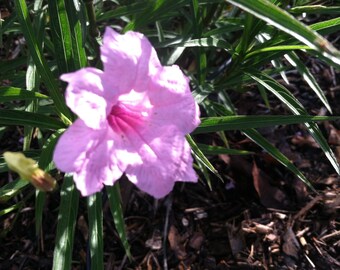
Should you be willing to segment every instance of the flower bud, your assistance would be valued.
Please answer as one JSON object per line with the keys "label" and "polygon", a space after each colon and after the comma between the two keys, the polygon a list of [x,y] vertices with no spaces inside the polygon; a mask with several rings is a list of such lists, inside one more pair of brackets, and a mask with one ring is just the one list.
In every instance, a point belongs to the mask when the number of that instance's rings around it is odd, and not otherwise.
{"label": "flower bud", "polygon": [[19,174],[21,178],[28,181],[38,189],[42,191],[53,191],[57,185],[56,181],[51,175],[39,168],[37,163],[33,159],[25,157],[25,155],[21,153],[11,152],[5,152],[3,155],[6,162],[9,168],[10,169]]}

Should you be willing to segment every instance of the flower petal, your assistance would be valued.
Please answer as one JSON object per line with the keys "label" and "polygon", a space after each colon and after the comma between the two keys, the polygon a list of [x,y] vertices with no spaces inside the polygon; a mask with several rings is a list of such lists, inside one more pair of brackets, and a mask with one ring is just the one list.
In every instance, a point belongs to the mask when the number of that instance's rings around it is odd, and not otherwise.
{"label": "flower petal", "polygon": [[173,178],[169,178],[165,175],[164,175],[158,170],[157,166],[150,166],[145,165],[141,166],[137,166],[130,169],[126,174],[129,180],[133,183],[141,190],[151,195],[157,199],[159,199],[165,196],[172,191],[174,184]]}
{"label": "flower petal", "polygon": [[87,152],[98,144],[99,140],[103,137],[103,132],[89,128],[81,119],[78,119],[69,127],[61,137],[57,143],[54,153],[53,159],[58,169],[59,169],[65,172],[74,172],[80,169],[86,158]]}
{"label": "flower petal", "polygon": [[[190,158],[190,152],[187,147],[187,143],[182,133],[177,131],[176,127],[172,126],[168,126],[164,127],[161,127],[156,131],[159,136],[155,136],[154,131],[150,130],[145,130],[140,133],[135,134],[133,142],[144,163],[128,166],[125,172],[128,178],[142,190],[157,198],[163,197],[171,191],[175,181],[179,180],[192,181],[197,181],[197,176],[189,170],[190,174],[185,173],[192,165],[192,158]],[[188,177],[192,179],[183,179]]]}
{"label": "flower petal", "polygon": [[197,174],[193,168],[193,159],[191,153],[191,148],[187,141],[185,141],[183,146],[183,150],[182,154],[180,158],[180,162],[178,166],[178,170],[177,175],[178,173],[178,179],[176,179],[176,181],[185,182],[197,182],[198,178]]}
{"label": "flower petal", "polygon": [[147,82],[150,75],[154,74],[161,65],[154,49],[146,37],[140,33],[130,31],[123,35],[116,32],[112,28],[107,27],[104,34],[103,40],[103,44],[101,48],[101,58],[104,65],[104,71],[106,76],[110,77],[112,86],[122,93],[134,89],[137,91],[145,91]]}
{"label": "flower petal", "polygon": [[147,94],[153,107],[149,121],[155,125],[176,125],[183,135],[190,133],[200,124],[199,114],[200,115],[198,106],[193,97],[190,91],[188,79],[177,66],[172,66],[170,67],[163,67],[153,78],[150,82]]}
{"label": "flower petal", "polygon": [[59,169],[65,172],[74,172],[74,180],[78,189],[79,189],[83,196],[86,196],[94,193],[100,190],[104,186],[102,184],[113,185],[115,181],[119,179],[125,169],[123,164],[120,168],[114,151],[114,141],[110,135],[108,127],[100,130],[95,130],[88,127],[85,124],[81,119],[77,119],[60,138],[55,149],[54,156],[54,162]]}
{"label": "flower petal", "polygon": [[91,151],[89,151],[81,169],[74,174],[74,180],[76,184],[77,188],[83,196],[87,196],[92,194],[101,190],[104,184],[108,185],[112,185],[123,175],[123,171],[119,169],[117,165],[117,161],[116,157],[112,154],[112,150],[114,142],[108,139],[104,139]]}
{"label": "flower petal", "polygon": [[107,111],[111,104],[107,104],[106,98],[104,96],[104,89],[102,81],[103,72],[94,68],[85,68],[75,72],[62,75],[61,79],[69,83],[66,90],[66,102],[69,108],[81,118],[88,127],[98,129],[106,119]]}

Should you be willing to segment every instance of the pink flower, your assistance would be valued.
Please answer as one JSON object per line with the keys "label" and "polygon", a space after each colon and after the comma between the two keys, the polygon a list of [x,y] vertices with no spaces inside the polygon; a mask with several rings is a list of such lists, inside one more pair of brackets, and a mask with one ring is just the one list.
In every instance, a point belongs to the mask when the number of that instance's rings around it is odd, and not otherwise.
{"label": "pink flower", "polygon": [[62,75],[61,79],[69,83],[66,92],[66,102],[73,112],[79,117],[62,136],[58,142],[54,154],[54,162],[61,171],[74,173],[74,180],[82,195],[86,196],[101,190],[104,185],[112,185],[125,173],[129,180],[135,184],[142,190],[157,198],[165,196],[172,190],[175,181],[183,181],[196,182],[198,177],[192,167],[193,162],[190,148],[184,136],[194,130],[200,123],[198,106],[191,95],[188,78],[184,76],[178,66],[162,66],[154,49],[146,37],[139,33],[129,32],[124,35],[120,35],[110,28],[106,28],[101,49],[101,59],[104,65],[104,71],[93,68],[85,68],[72,73]]}

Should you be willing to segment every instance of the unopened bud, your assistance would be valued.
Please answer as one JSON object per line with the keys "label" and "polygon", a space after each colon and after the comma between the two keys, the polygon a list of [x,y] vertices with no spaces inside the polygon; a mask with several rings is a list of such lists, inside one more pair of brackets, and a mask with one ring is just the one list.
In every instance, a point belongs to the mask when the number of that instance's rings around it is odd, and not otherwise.
{"label": "unopened bud", "polygon": [[3,155],[6,162],[9,168],[10,169],[19,174],[21,178],[28,181],[38,189],[42,191],[53,191],[57,184],[55,179],[51,175],[39,168],[37,163],[33,159],[25,157],[25,155],[21,153],[9,152],[5,152]]}

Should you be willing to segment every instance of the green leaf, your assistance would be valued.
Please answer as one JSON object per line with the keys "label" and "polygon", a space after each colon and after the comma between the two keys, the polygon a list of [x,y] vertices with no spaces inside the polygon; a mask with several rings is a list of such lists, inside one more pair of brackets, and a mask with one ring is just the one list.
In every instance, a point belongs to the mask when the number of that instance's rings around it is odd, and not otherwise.
{"label": "green leaf", "polygon": [[24,204],[22,201],[19,202],[7,208],[0,210],[0,217],[13,211],[21,208],[25,205]]}
{"label": "green leaf", "polygon": [[292,66],[296,68],[303,78],[308,84],[316,94],[321,101],[325,106],[330,113],[332,113],[332,110],[325,95],[317,82],[315,78],[305,65],[298,57],[295,53],[291,52],[293,53],[286,54],[285,57]]}
{"label": "green leaf", "polygon": [[321,116],[299,115],[267,115],[263,116],[245,115],[236,115],[231,116],[215,117],[202,118],[200,126],[192,133],[194,134],[198,134],[214,132],[225,130],[241,130],[253,128],[259,128],[272,126],[279,125],[296,124],[310,122],[318,121],[335,120],[339,119],[340,117],[328,116]]}
{"label": "green leaf", "polygon": [[[246,51],[248,51],[255,38],[263,28],[265,24],[264,22],[260,20],[249,14],[246,14],[244,24],[244,29],[237,46],[235,50],[238,53],[233,55],[233,59],[236,63],[241,60]],[[238,65],[233,65],[236,66]]]}
{"label": "green leaf", "polygon": [[83,6],[78,11],[75,4],[79,0],[70,1],[64,0],[66,4],[66,8],[68,13],[68,17],[70,25],[71,36],[72,40],[72,49],[74,65],[75,69],[79,69],[85,67],[87,64],[87,58],[85,48],[86,28],[87,21],[86,16],[83,12],[85,12]]}
{"label": "green leaf", "polygon": [[85,50],[83,45],[81,27],[78,17],[78,14],[74,6],[74,2],[67,0],[48,0],[49,13],[51,18],[51,32],[57,60],[59,72],[60,74],[70,72],[85,66],[86,64],[86,57]]}
{"label": "green leaf", "polygon": [[58,218],[57,230],[56,234],[55,245],[53,259],[53,270],[70,270],[72,262],[72,256],[74,237],[74,232],[76,221],[78,209],[79,199],[79,193],[76,189],[73,180],[72,176],[66,175],[64,178],[64,182],[61,188],[60,197],[60,204]]}
{"label": "green leaf", "polygon": [[[241,23],[240,22],[236,23],[232,21],[233,22],[229,22],[227,19],[223,22],[223,25],[220,24],[222,24],[220,21],[219,23],[219,27],[214,29],[208,29],[208,31],[202,35],[204,36],[202,37],[208,37],[217,36],[225,34],[229,32],[239,31],[243,29],[244,27],[245,26]],[[237,20],[236,18],[235,20]]]}
{"label": "green leaf", "polygon": [[314,30],[323,35],[328,35],[335,32],[340,30],[340,18],[333,18],[335,19],[331,19],[324,21],[320,22],[310,25],[310,27],[313,31]]}
{"label": "green leaf", "polygon": [[[39,160],[39,164],[38,162],[39,167],[45,171],[49,171],[53,169],[54,165],[53,164],[53,153],[57,142],[60,136],[63,132],[63,130],[58,130],[58,131],[51,135],[49,139],[46,142],[42,149],[42,151]],[[45,203],[46,196],[45,192],[40,191],[36,189],[35,211],[35,218],[36,234],[38,235],[40,232],[41,227],[43,218],[43,210]]]}
{"label": "green leaf", "polygon": [[295,50],[310,50],[312,49],[308,46],[304,45],[283,45],[279,46],[275,46],[262,48],[251,51],[250,52],[246,54],[245,59],[246,59],[258,54],[266,54],[269,52],[278,51],[282,53],[285,52],[287,52]]}
{"label": "green leaf", "polygon": [[58,64],[59,74],[66,73],[75,70],[73,62],[72,51],[72,43],[69,22],[66,8],[65,7],[65,2],[62,0],[48,0],[48,10],[50,17],[51,31],[51,35],[55,50],[55,55]]}
{"label": "green leaf", "polygon": [[19,88],[7,86],[3,86],[1,87],[0,88],[0,102],[4,102],[20,100],[28,100],[41,99],[45,99],[49,98],[48,96],[41,94],[37,92],[33,92]]}
{"label": "green leaf", "polygon": [[19,19],[21,28],[28,46],[30,53],[32,57],[43,82],[45,83],[50,95],[53,100],[55,104],[56,110],[62,121],[67,124],[71,123],[69,119],[71,119],[71,113],[67,106],[61,93],[54,77],[42,53],[42,49],[37,45],[39,44],[34,34],[27,7],[25,0],[14,0],[15,6]]}
{"label": "green leaf", "polygon": [[198,148],[201,150],[204,155],[217,155],[221,154],[236,155],[247,155],[254,154],[254,152],[247,151],[245,150],[231,149],[219,146],[215,146],[203,144],[197,144]]}
{"label": "green leaf", "polygon": [[211,37],[206,38],[192,39],[188,41],[184,41],[177,39],[173,40],[169,40],[156,44],[155,45],[156,48],[177,47],[175,48],[182,47],[213,47],[225,49],[228,51],[232,51],[232,45],[227,42],[226,41]]}
{"label": "green leaf", "polygon": [[[340,18],[332,19],[310,25],[311,29],[318,32],[319,34],[328,35],[336,32],[340,30]],[[269,60],[276,59],[286,54],[286,51],[272,51],[265,54],[257,55],[259,54],[254,54],[256,61],[248,61],[244,64],[248,67],[252,66],[257,68],[262,66],[266,64]],[[284,33],[282,33],[279,37],[266,41],[262,46],[263,48],[268,47],[298,45],[299,41],[291,37]],[[316,53],[316,55],[329,64],[337,67],[339,69],[340,65],[334,65],[334,63],[329,60],[321,55]],[[250,59],[254,59],[248,55],[246,56]],[[313,51],[308,50],[309,54]]]}
{"label": "green leaf", "polygon": [[[40,47],[44,46],[43,45],[43,39],[45,24],[45,12],[39,12],[39,9],[41,9],[42,3],[40,0],[36,0],[34,3],[34,11],[33,30],[36,36]],[[37,71],[36,64],[35,66],[33,58],[29,56],[28,59],[26,75],[26,88],[28,91],[37,92],[39,91],[40,81],[40,77]],[[33,134],[34,127],[28,126],[24,126],[24,136],[23,151],[29,150]],[[25,101],[25,111],[36,113],[38,110],[39,104],[37,100]]]}
{"label": "green leaf", "polygon": [[220,176],[218,172],[206,157],[202,152],[190,135],[187,135],[186,138],[189,144],[190,145],[194,155],[206,168],[214,174],[221,180],[223,181],[221,176]]}
{"label": "green leaf", "polygon": [[307,13],[310,14],[328,14],[326,15],[333,14],[340,14],[340,6],[329,6],[315,5],[311,5],[309,6],[300,6],[294,7],[288,10],[290,13],[297,14]]}
{"label": "green leaf", "polygon": [[259,84],[258,85],[259,92],[266,106],[266,107],[270,109],[270,105],[267,92],[265,90],[263,86]]}
{"label": "green leaf", "polygon": [[313,30],[309,27],[300,22],[288,13],[267,0],[259,0],[255,1],[243,0],[226,0],[236,6],[273,25],[279,29],[287,33],[313,49],[317,51],[322,55],[327,58],[331,61],[338,65],[340,64],[340,53],[335,47],[319,34]]}
{"label": "green leaf", "polygon": [[30,113],[30,112],[11,110],[3,109],[1,110],[0,121],[0,125],[18,126],[22,125],[23,126],[28,126],[57,130],[55,129],[65,128],[65,125],[60,121],[54,118],[44,115],[36,113]]}
{"label": "green leaf", "polygon": [[133,14],[134,14],[139,17],[138,13],[142,13],[145,8],[145,3],[141,2],[134,2],[133,4],[126,6],[119,6],[113,10],[108,11],[103,13],[98,14],[97,18],[97,22],[106,21],[107,21],[114,18],[118,18],[123,16],[127,16]]}
{"label": "green leaf", "polygon": [[[172,17],[176,14],[178,14],[178,11],[189,1],[183,0],[170,1],[160,0],[154,1],[138,1],[140,5],[138,9],[140,9],[136,13],[132,13],[132,10],[128,10],[129,13],[134,15],[134,20],[129,23],[124,29],[124,33],[128,30],[138,29],[139,28],[155,21],[160,20],[167,19]],[[131,8],[135,8],[138,6],[131,5]]]}
{"label": "green leaf", "polygon": [[[203,175],[206,182],[210,190],[211,191],[212,191],[211,176],[209,172],[210,171],[204,163],[195,155],[194,157],[199,169]],[[220,180],[222,180],[221,178]]]}
{"label": "green leaf", "polygon": [[106,190],[108,195],[108,199],[111,211],[115,225],[117,231],[124,248],[127,255],[131,261],[132,257],[130,250],[130,246],[128,242],[125,224],[124,221],[123,212],[121,204],[121,200],[120,187],[118,182],[116,182],[114,186],[106,186]]}
{"label": "green leaf", "polygon": [[[260,84],[275,95],[279,99],[297,116],[300,115],[307,116],[308,114],[305,109],[302,105],[287,89],[270,77],[262,73],[254,71],[251,74],[247,73],[252,79]],[[306,121],[305,125],[312,136],[315,140],[320,146],[323,151],[338,174],[340,174],[340,167],[336,158],[333,152],[329,146],[321,131],[315,123],[308,123]],[[339,118],[336,117],[332,119]]]}
{"label": "green leaf", "polygon": [[54,168],[53,157],[53,153],[56,145],[59,138],[65,130],[63,129],[59,129],[61,130],[58,130],[50,136],[42,148],[42,151],[39,160],[39,167],[46,171],[49,171],[53,169]]}
{"label": "green leaf", "polygon": [[0,203],[4,203],[6,202],[13,197],[25,187],[30,183],[26,180],[18,179],[8,183],[0,188]]}
{"label": "green leaf", "polygon": [[90,246],[91,264],[91,269],[96,270],[100,270],[104,269],[103,258],[104,258],[103,247],[103,225],[102,202],[102,193],[97,193],[88,197],[87,198],[88,213],[89,227],[89,242]]}
{"label": "green leaf", "polygon": [[275,147],[262,136],[259,132],[254,129],[250,129],[246,130],[243,130],[243,132],[247,137],[253,141],[262,148],[268,153],[272,156],[284,166],[293,173],[313,190],[314,190],[313,186],[310,183],[302,173],[291,163],[289,159],[285,156]]}
{"label": "green leaf", "polygon": [[34,209],[35,213],[35,231],[38,237],[41,232],[41,228],[43,217],[43,210],[45,205],[46,197],[46,193],[42,191],[36,190],[35,193],[35,205]]}

